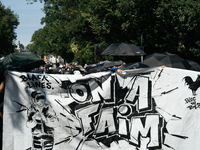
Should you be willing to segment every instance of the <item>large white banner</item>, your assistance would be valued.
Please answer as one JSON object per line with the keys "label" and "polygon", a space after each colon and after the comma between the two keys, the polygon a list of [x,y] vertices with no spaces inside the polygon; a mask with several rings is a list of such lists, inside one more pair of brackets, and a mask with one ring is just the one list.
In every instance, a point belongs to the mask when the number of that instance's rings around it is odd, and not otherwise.
{"label": "large white banner", "polygon": [[160,68],[143,69],[128,71],[124,74],[104,72],[84,76],[74,75],[36,74],[10,71],[7,76],[4,104],[3,144],[3,150],[98,150],[177,150],[199,150],[200,144],[200,81],[199,72],[178,69],[158,67]]}

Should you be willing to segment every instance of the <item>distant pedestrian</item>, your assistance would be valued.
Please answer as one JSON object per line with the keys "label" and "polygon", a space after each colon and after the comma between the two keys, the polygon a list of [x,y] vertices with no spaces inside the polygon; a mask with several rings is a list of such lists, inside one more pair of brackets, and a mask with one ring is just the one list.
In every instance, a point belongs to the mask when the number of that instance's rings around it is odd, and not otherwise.
{"label": "distant pedestrian", "polygon": [[58,66],[61,64],[57,63],[54,65],[54,69],[52,70],[52,74],[60,74],[59,70],[62,69]]}
{"label": "distant pedestrian", "polygon": [[60,71],[61,74],[65,74],[66,71],[65,66],[63,66]]}
{"label": "distant pedestrian", "polygon": [[43,74],[48,74],[49,72],[49,70],[47,66],[44,66],[43,69]]}
{"label": "distant pedestrian", "polygon": [[98,71],[94,68],[90,68],[88,72],[90,74],[96,73]]}
{"label": "distant pedestrian", "polygon": [[78,61],[74,62],[73,63],[73,73],[75,71],[79,71],[81,74],[84,73],[85,69],[80,65],[79,66]]}

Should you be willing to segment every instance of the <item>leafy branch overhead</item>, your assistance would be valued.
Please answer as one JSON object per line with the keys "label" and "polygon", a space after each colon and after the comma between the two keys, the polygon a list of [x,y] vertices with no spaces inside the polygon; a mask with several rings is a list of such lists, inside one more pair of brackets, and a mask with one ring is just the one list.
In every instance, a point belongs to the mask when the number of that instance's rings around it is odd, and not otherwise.
{"label": "leafy branch overhead", "polygon": [[[41,47],[47,46],[40,51],[46,52],[47,50],[59,55],[64,52],[66,55],[72,51],[72,44],[76,45],[77,50],[74,56],[76,60],[80,60],[84,63],[88,63],[89,59],[94,61],[94,44],[101,43],[104,49],[112,43],[132,43],[139,46],[141,45],[141,35],[143,35],[143,44],[145,52],[148,54],[155,52],[167,52],[179,54],[182,57],[199,61],[200,54],[198,53],[200,46],[199,41],[200,31],[198,27],[200,20],[200,2],[192,0],[173,0],[169,1],[159,0],[85,0],[27,0],[29,3],[38,2],[44,3],[44,9],[45,17],[41,19],[41,23],[45,23],[45,27],[42,29],[41,34],[45,34],[45,38],[41,38],[41,42],[37,42],[33,39],[37,38],[37,34],[35,33],[32,38],[34,44]],[[82,54],[90,52],[87,56]]]}
{"label": "leafy branch overhead", "polygon": [[18,18],[19,18],[17,14],[13,14],[15,13],[9,8],[5,8],[5,5],[4,7],[0,1],[0,57],[7,55],[14,51],[15,46],[13,44],[13,40],[15,40],[17,35],[16,36],[15,30],[19,24]]}

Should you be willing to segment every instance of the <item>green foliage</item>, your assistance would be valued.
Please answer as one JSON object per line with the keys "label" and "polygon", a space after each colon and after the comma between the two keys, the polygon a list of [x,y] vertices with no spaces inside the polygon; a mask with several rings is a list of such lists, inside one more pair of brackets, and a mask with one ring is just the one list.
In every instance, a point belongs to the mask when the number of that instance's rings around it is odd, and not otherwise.
{"label": "green foliage", "polygon": [[81,48],[76,51],[74,56],[74,60],[72,61],[77,61],[82,63],[83,64],[90,64],[94,63],[94,46],[90,44],[92,43],[88,43],[85,48]]}
{"label": "green foliage", "polygon": [[23,51],[24,49],[24,45],[23,44],[19,44],[20,51]]}
{"label": "green foliage", "polygon": [[[72,52],[74,53],[74,58],[70,58],[83,63],[94,63],[94,44],[101,43],[104,45],[104,49],[112,43],[132,43],[138,46],[141,46],[141,33],[143,36],[143,44],[145,52],[148,54],[155,52],[167,52],[179,54],[181,57],[198,61],[200,56],[199,50],[200,46],[199,35],[200,30],[199,30],[198,26],[200,22],[200,2],[193,0],[39,0],[44,3],[44,12],[46,15],[41,22],[46,24],[43,29],[41,38],[36,34],[33,35],[33,45],[38,46],[39,44],[42,51],[46,51],[47,50],[55,54],[65,56]],[[77,51],[72,50],[72,42],[76,45]],[[38,37],[42,41],[40,42],[35,42]],[[34,2],[36,0],[27,0],[30,2]]]}
{"label": "green foliage", "polygon": [[[199,12],[200,7],[200,3],[198,1],[190,0],[173,0],[169,3],[164,2],[166,1],[162,1],[157,9],[156,14],[157,17],[160,25],[159,28],[161,28],[159,35],[162,35],[162,41],[161,45],[163,50],[167,50],[168,52],[177,53],[182,56],[186,58],[191,59],[195,56],[196,56],[196,60],[198,59],[199,55],[195,55],[198,53],[200,47],[198,46],[199,38],[199,32],[200,32],[198,28],[200,11]],[[163,34],[161,34],[161,31],[163,31]]]}
{"label": "green foliage", "polygon": [[38,54],[38,55],[42,56],[46,54],[47,52],[47,46],[45,36],[46,36],[45,29],[40,29],[36,31],[35,31],[32,37],[31,42],[34,42],[31,44],[29,44],[29,51],[31,51]]}
{"label": "green foliage", "polygon": [[0,1],[0,44],[0,56],[4,56],[6,55],[14,52],[15,45],[13,44],[13,40],[17,39],[16,38],[16,35],[15,30],[19,24],[18,20],[18,16],[12,11],[8,8],[5,8],[5,5],[4,7]]}

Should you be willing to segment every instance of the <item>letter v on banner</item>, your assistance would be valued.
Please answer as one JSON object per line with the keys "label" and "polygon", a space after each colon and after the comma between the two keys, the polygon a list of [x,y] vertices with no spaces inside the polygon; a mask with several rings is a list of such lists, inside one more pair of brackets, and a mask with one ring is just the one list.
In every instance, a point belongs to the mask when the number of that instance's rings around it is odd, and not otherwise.
{"label": "letter v on banner", "polygon": [[137,109],[139,112],[144,111],[151,110],[151,84],[152,86],[150,79],[149,81],[149,77],[141,76],[136,76],[133,81],[132,87],[130,89],[125,99],[126,99],[127,102],[133,104],[137,104]]}

